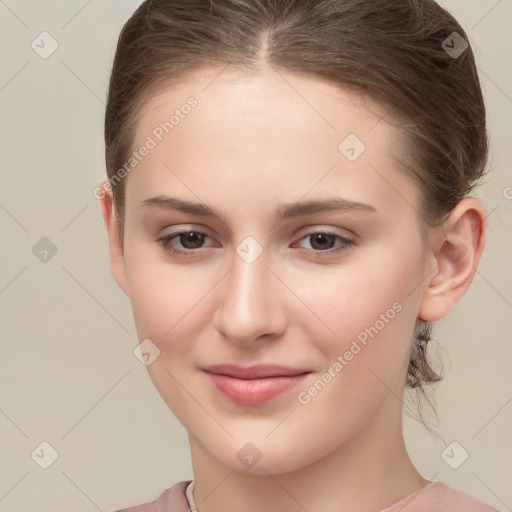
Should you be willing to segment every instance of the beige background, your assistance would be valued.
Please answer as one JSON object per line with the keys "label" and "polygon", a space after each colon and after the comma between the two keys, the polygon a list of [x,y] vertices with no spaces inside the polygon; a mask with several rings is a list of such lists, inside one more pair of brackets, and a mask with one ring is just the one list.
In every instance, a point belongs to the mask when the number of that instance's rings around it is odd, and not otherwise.
{"label": "beige background", "polygon": [[[0,512],[43,511],[105,511],[154,499],[165,487],[192,476],[186,433],[154,389],[144,366],[133,355],[137,340],[129,303],[109,274],[107,243],[98,203],[91,193],[104,174],[102,129],[107,82],[118,33],[139,1],[128,0],[0,0],[1,48],[0,100],[2,109],[0,218],[3,245],[0,282],[0,307],[2,318],[0,425],[3,463],[0,470]],[[449,0],[442,2],[463,24],[475,49],[488,111],[492,143],[491,174],[478,193],[488,212],[489,226],[487,248],[472,287],[447,320],[440,322],[436,331],[448,375],[436,392],[442,442],[431,437],[421,425],[405,416],[404,429],[411,457],[425,478],[442,480],[502,510],[512,510],[512,450],[510,436],[512,421],[512,263],[512,75],[510,67],[512,4],[511,0]],[[470,454],[467,460],[455,470],[442,459],[443,450],[454,441]],[[45,30],[59,43],[56,51],[44,60],[30,45]],[[44,263],[31,250],[45,236],[58,248]],[[52,450],[40,443],[48,442],[59,456],[46,470],[36,464],[48,461]],[[461,457],[461,448],[450,445],[454,450],[452,460]],[[44,49],[51,49],[49,38]]]}

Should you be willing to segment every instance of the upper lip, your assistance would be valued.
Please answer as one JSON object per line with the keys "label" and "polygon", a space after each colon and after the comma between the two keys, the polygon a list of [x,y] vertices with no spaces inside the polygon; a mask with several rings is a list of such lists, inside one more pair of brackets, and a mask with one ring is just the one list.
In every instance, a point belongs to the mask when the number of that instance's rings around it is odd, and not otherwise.
{"label": "upper lip", "polygon": [[246,367],[230,364],[222,364],[205,367],[204,370],[210,373],[225,375],[242,379],[253,379],[269,377],[292,376],[308,373],[310,370],[299,369],[291,367],[271,364],[262,364]]}

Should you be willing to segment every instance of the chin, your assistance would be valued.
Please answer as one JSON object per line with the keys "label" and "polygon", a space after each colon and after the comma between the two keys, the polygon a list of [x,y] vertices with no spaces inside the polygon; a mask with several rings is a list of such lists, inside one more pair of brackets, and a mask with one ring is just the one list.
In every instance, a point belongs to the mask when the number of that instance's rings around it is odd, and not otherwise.
{"label": "chin", "polygon": [[256,438],[253,442],[247,441],[230,443],[222,447],[218,445],[210,452],[212,457],[230,470],[239,474],[268,476],[270,474],[274,475],[293,472],[313,463],[323,455],[319,452],[306,449],[301,451],[296,448],[302,444],[290,438],[281,440],[276,437],[276,444],[263,438],[260,443]]}

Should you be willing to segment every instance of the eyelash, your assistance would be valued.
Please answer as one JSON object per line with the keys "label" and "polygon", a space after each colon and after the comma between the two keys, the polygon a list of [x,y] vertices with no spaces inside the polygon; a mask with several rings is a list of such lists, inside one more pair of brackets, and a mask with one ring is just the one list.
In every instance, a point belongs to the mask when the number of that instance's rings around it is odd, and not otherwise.
{"label": "eyelash", "polygon": [[[335,237],[342,242],[337,249],[330,249],[325,251],[310,249],[305,250],[306,254],[313,256],[328,257],[343,252],[347,251],[355,245],[355,240],[344,237],[338,234],[326,231],[313,231],[302,237],[300,240],[303,240],[316,234],[321,234]],[[206,236],[206,237],[210,238],[206,233],[196,230],[185,230],[158,238],[156,241],[163,249],[172,255],[176,255],[180,257],[193,257],[195,252],[199,251],[202,248],[183,250],[170,246],[174,239],[186,234],[193,233]]]}

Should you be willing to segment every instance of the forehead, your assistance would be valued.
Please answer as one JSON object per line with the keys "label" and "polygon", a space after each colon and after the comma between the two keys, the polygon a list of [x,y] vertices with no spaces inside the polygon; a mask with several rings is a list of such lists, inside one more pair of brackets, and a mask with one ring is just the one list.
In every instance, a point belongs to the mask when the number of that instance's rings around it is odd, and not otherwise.
{"label": "forehead", "polygon": [[[294,124],[294,132],[301,131],[311,134],[318,131],[333,132],[357,124],[359,128],[366,129],[372,128],[385,117],[389,113],[389,109],[354,89],[343,88],[318,76],[312,74],[292,72],[267,65],[250,71],[232,68],[228,66],[205,68],[191,71],[175,79],[167,86],[163,86],[146,101],[139,117],[137,135],[146,132],[153,126],[165,120],[174,109],[178,109],[191,97],[196,98],[201,107],[202,117],[214,117],[217,125],[228,121],[232,123],[258,120],[268,124],[274,120],[287,121]],[[305,120],[308,124],[296,122]]]}
{"label": "forehead", "polygon": [[275,192],[287,192],[296,199],[314,188],[320,193],[338,188],[354,200],[368,200],[368,196],[382,195],[381,200],[396,201],[396,189],[406,187],[411,198],[416,194],[412,183],[398,167],[393,157],[393,148],[401,144],[401,132],[386,120],[387,108],[352,90],[344,89],[315,76],[295,73],[266,66],[256,72],[243,72],[226,68],[208,68],[192,72],[160,91],[146,102],[138,121],[133,147],[137,149],[150,139],[153,147],[130,175],[128,182],[134,181],[139,196],[155,193],[163,187],[180,188],[189,196],[191,191],[206,193],[213,186],[217,192],[239,190],[253,195],[264,194],[267,200]]}

